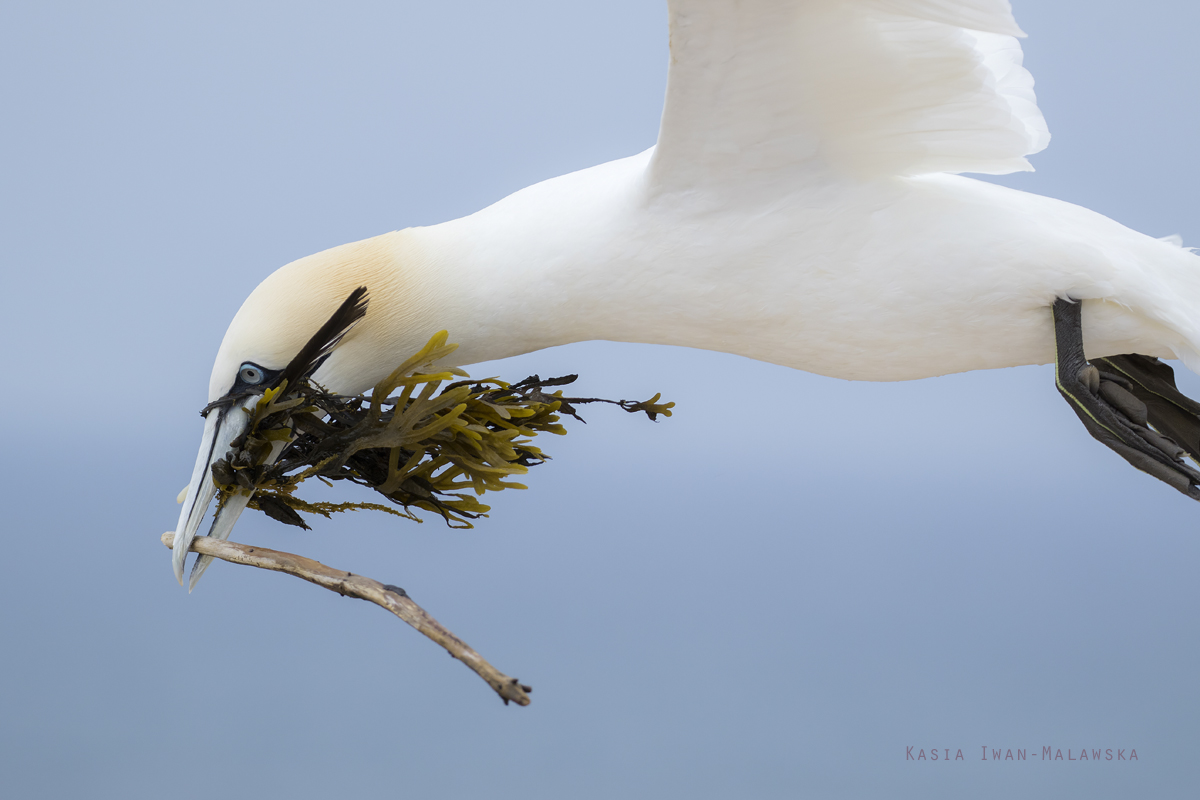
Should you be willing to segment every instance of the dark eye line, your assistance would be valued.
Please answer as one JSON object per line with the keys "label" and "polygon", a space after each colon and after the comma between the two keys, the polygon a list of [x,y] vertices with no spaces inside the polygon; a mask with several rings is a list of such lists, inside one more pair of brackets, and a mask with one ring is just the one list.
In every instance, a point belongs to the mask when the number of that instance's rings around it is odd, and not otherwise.
{"label": "dark eye line", "polygon": [[[242,362],[237,372],[232,386],[222,397],[204,407],[200,413],[202,417],[206,417],[210,412],[216,409],[224,409],[231,406],[238,400],[270,386],[276,380],[283,370],[273,370],[265,368],[253,362]],[[248,367],[258,370],[262,377],[257,383],[252,384],[245,381],[241,376],[242,370]]]}

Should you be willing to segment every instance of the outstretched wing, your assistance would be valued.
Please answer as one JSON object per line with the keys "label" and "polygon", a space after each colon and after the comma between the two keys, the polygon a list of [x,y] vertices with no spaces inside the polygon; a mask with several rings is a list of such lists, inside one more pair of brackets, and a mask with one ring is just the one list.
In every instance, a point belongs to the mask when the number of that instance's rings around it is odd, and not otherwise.
{"label": "outstretched wing", "polygon": [[1021,36],[1007,0],[670,0],[670,64],[666,102],[652,170],[660,184],[686,185],[820,161],[842,173],[864,177],[945,172],[1005,173],[1032,169],[1025,157],[1046,147],[1049,138],[1016,37]]}

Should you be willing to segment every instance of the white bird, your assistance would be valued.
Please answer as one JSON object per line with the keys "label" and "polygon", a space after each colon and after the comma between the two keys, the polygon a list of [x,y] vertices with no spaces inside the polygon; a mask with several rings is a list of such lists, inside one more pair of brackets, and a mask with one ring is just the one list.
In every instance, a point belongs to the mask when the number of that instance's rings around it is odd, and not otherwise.
{"label": "white bird", "polygon": [[[367,315],[338,341],[313,377],[337,393],[363,392],[443,328],[459,343],[456,364],[496,359],[565,343],[597,339],[687,346],[728,352],[837,378],[889,381],[1054,361],[1058,339],[1058,386],[1094,435],[1139,467],[1200,500],[1200,475],[1180,459],[1200,449],[1199,407],[1177,393],[1155,357],[1176,357],[1200,369],[1200,258],[1176,242],[1153,239],[1079,206],[959,176],[965,172],[998,174],[1031,169],[1027,158],[1050,140],[1016,36],[1022,37],[1007,0],[669,0],[670,64],[658,144],[643,153],[530,186],[473,215],[433,226],[396,231],[305,257],[270,274],[246,299],[227,330],[212,371],[203,439],[176,532],[173,567],[181,583],[187,550],[216,491],[209,470],[247,423],[235,406],[254,401],[357,286],[370,290]],[[226,538],[248,498],[240,497],[220,508],[209,535]],[[1103,375],[1083,359],[1141,353],[1100,363]],[[192,587],[207,563],[202,557],[192,570]]]}

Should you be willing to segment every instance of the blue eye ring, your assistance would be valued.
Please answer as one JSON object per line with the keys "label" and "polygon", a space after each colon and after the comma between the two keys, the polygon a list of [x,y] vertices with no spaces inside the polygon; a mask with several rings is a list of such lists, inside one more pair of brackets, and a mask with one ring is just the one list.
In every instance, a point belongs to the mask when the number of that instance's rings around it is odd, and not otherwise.
{"label": "blue eye ring", "polygon": [[263,382],[265,378],[265,371],[260,367],[254,364],[247,362],[240,367],[238,374],[238,379],[243,383],[249,385],[257,385]]}

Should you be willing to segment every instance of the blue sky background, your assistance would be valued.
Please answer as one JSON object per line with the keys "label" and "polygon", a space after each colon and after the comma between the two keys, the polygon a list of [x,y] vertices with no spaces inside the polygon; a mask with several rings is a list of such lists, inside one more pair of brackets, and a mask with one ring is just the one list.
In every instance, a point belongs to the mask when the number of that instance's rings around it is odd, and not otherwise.
{"label": "blue sky background", "polygon": [[[530,708],[505,707],[471,672],[385,612],[286,577],[217,563],[193,596],[177,587],[158,535],[176,523],[175,495],[191,473],[211,360],[227,323],[252,286],[281,264],[338,243],[467,214],[537,180],[640,151],[654,142],[665,79],[667,18],[662,2],[206,3],[201,5],[16,3],[0,5],[0,229],[4,256],[2,401],[4,574],[0,602],[0,795],[15,797],[316,797],[351,793],[428,798],[797,797],[962,798],[1187,796],[1200,779],[1196,662],[1200,507],[1095,444],[1056,393],[1049,367],[1030,367],[891,385],[839,382],[718,353],[589,342],[480,368],[475,374],[582,373],[587,392],[631,398],[662,391],[679,413],[659,425],[601,408],[548,447],[555,458],[472,532],[360,514],[298,532],[249,514],[234,536],[398,584],[501,669],[536,687]],[[1200,244],[1198,5],[1175,1],[1024,0],[1016,9],[1053,141],[1032,173],[1001,182],[1086,205],[1143,231]],[[1139,762],[1040,762],[1042,748],[1137,748]],[[965,761],[905,762],[906,746],[964,751]],[[730,418],[730,405],[753,394],[779,412]],[[1028,762],[980,762],[983,747],[1029,750]]]}

